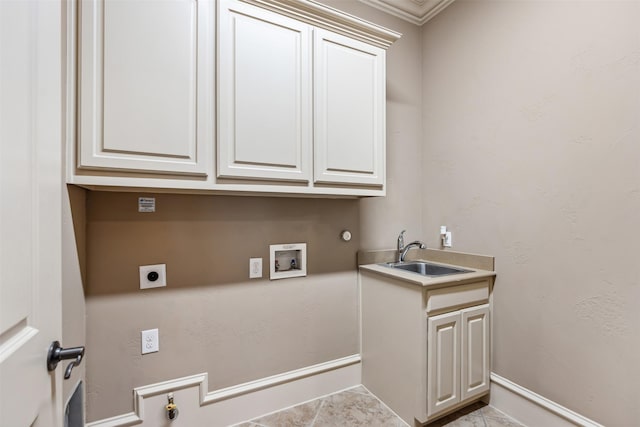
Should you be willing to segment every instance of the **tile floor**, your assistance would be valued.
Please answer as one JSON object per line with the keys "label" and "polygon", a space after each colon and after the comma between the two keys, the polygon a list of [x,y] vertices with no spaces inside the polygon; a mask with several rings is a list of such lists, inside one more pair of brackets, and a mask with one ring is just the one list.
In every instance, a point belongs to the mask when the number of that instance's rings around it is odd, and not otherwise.
{"label": "tile floor", "polygon": [[[397,427],[408,426],[363,386],[353,388],[312,401],[240,424],[235,427],[333,427],[346,426]],[[524,426],[488,405],[479,402],[430,424],[427,427],[524,427]]]}

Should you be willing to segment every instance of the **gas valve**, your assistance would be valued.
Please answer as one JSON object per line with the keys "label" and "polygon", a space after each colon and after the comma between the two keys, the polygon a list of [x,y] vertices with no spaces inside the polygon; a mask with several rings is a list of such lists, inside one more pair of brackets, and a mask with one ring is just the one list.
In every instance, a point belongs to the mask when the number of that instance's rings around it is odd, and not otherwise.
{"label": "gas valve", "polygon": [[168,400],[168,404],[165,406],[166,414],[168,420],[175,420],[178,416],[178,411],[177,406],[174,402],[174,398],[173,393],[169,393],[167,396]]}

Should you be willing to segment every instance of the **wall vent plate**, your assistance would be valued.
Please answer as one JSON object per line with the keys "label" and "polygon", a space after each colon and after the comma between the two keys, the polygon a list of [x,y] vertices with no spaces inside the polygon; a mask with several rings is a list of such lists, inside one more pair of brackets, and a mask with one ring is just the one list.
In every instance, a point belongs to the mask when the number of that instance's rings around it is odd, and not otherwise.
{"label": "wall vent plate", "polygon": [[306,243],[296,243],[292,244],[286,244],[270,245],[270,279],[272,280],[295,277],[302,277],[307,275],[307,264]]}
{"label": "wall vent plate", "polygon": [[139,271],[140,289],[146,289],[166,286],[166,264],[157,264],[155,265],[148,265],[139,267]]}

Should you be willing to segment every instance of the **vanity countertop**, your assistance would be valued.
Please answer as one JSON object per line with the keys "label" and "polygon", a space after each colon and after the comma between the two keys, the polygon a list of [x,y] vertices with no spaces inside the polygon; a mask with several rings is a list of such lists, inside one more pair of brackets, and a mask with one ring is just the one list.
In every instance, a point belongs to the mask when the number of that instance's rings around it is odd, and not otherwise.
{"label": "vanity countertop", "polygon": [[409,252],[408,261],[422,261],[473,270],[467,273],[462,273],[433,277],[426,276],[394,268],[387,267],[379,264],[387,262],[393,262],[396,254],[396,250],[370,251],[362,251],[358,253],[358,259],[359,267],[362,272],[371,272],[419,286],[433,288],[437,288],[460,285],[496,276],[493,257],[449,251],[442,251],[430,249],[420,250],[416,249]]}

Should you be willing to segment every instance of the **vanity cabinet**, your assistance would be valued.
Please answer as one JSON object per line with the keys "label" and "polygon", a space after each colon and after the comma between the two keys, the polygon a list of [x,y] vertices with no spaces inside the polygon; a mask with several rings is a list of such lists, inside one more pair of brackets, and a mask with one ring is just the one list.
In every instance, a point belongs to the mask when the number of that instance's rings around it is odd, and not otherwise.
{"label": "vanity cabinet", "polygon": [[489,361],[490,338],[489,333],[489,304],[473,307],[427,318],[427,417],[431,418],[465,401],[489,391],[490,368]]}
{"label": "vanity cabinet", "polygon": [[124,171],[203,178],[212,173],[214,77],[214,28],[215,6],[211,2],[187,0],[169,1],[141,1],[85,0],[77,3],[80,24],[78,28],[78,134],[77,149],[71,161],[80,173],[98,174],[102,171]]}
{"label": "vanity cabinet", "polygon": [[380,266],[360,266],[362,326],[362,380],[364,385],[409,424],[430,422],[481,398],[489,392],[490,381],[491,315],[491,295],[494,272],[475,273],[461,280],[462,275],[436,278],[419,278],[414,281],[403,279],[415,275],[406,272],[403,277],[395,277]]}

